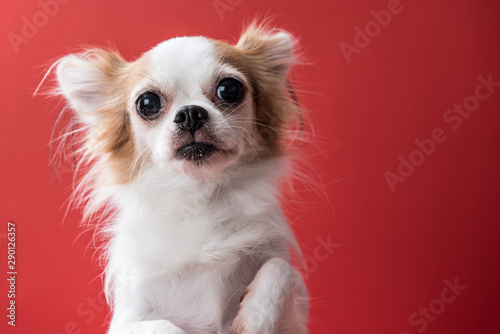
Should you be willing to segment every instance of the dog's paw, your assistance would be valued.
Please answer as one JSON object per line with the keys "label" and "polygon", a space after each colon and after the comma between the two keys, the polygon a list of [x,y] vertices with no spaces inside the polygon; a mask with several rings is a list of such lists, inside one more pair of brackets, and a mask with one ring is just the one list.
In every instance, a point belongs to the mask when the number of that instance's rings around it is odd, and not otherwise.
{"label": "dog's paw", "polygon": [[153,322],[155,327],[156,327],[154,332],[152,333],[155,334],[185,334],[187,333],[169,321],[165,320],[155,320],[151,322]]}
{"label": "dog's paw", "polygon": [[141,324],[142,326],[140,333],[143,334],[186,334],[186,332],[179,328],[169,321],[165,320],[154,320],[152,321],[146,321]]}
{"label": "dog's paw", "polygon": [[228,334],[276,334],[276,323],[272,319],[269,313],[267,313],[265,308],[259,308],[254,305],[245,304],[247,305],[241,307],[237,315],[233,321]]}

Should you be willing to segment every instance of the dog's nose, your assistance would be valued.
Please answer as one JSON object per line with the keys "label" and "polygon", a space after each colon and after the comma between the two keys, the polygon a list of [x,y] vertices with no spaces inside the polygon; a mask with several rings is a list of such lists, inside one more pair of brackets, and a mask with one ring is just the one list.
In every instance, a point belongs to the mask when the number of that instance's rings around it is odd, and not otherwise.
{"label": "dog's nose", "polygon": [[194,134],[194,132],[201,128],[208,119],[208,114],[207,110],[201,107],[196,105],[188,105],[180,108],[176,113],[174,119],[174,123],[176,123],[178,128],[185,131],[189,131]]}

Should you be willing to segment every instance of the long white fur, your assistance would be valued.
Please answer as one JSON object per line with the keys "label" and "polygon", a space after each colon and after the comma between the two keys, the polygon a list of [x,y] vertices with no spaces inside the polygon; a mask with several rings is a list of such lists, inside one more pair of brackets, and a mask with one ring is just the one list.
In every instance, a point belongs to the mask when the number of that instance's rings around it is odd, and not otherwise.
{"label": "long white fur", "polygon": [[[87,214],[92,215],[107,205],[116,213],[103,230],[112,237],[107,246],[106,293],[114,309],[108,334],[172,334],[307,333],[307,293],[301,277],[291,265],[291,253],[301,252],[280,208],[279,197],[279,180],[289,167],[286,158],[268,158],[264,161],[245,162],[244,140],[254,125],[250,120],[254,112],[250,89],[247,103],[232,118],[222,113],[202,94],[200,89],[216,71],[238,75],[245,81],[245,75],[226,65],[223,70],[215,57],[213,44],[207,39],[197,37],[170,40],[159,45],[146,54],[151,70],[143,79],[136,82],[130,97],[130,120],[134,134],[134,144],[139,152],[150,155],[152,163],[142,168],[138,176],[127,183],[111,184],[98,181],[108,177],[99,167],[99,157],[87,178],[93,187],[87,199]],[[153,83],[173,93],[171,110],[190,104],[202,105],[209,111],[212,129],[222,138],[229,138],[222,143],[237,152],[234,156],[211,166],[191,166],[189,162],[174,160],[171,143],[174,131],[173,112],[166,116],[154,128],[146,124],[134,111],[133,102],[139,91]],[[98,126],[99,118],[91,112],[104,102],[101,95],[90,96],[81,93],[90,90],[98,92],[102,82],[100,73],[86,62],[85,57],[70,55],[58,63],[58,79],[61,92],[86,126]],[[289,48],[290,37],[285,36],[276,47]]]}

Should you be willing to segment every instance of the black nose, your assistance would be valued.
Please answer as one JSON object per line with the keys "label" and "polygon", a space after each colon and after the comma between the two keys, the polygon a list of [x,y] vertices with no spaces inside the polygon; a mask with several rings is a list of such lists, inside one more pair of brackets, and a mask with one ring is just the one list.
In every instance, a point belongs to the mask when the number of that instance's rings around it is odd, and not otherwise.
{"label": "black nose", "polygon": [[175,122],[180,130],[189,131],[194,134],[194,132],[201,128],[208,119],[208,112],[203,108],[199,106],[195,105],[188,105],[180,108],[177,112],[174,119],[174,124]]}

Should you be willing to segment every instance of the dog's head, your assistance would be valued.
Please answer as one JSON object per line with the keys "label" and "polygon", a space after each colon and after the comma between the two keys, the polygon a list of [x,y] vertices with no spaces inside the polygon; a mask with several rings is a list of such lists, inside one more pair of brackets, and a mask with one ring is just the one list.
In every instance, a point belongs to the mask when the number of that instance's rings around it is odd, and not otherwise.
{"label": "dog's head", "polygon": [[143,168],[153,167],[197,177],[211,177],[231,165],[282,154],[282,132],[287,121],[297,115],[297,110],[288,93],[287,84],[287,72],[293,60],[293,41],[290,35],[282,31],[271,31],[253,24],[245,31],[235,46],[201,37],[184,37],[168,40],[158,45],[133,62],[127,62],[117,54],[98,49],[62,58],[57,65],[57,76],[60,92],[68,101],[79,121],[86,129],[85,150],[88,155],[102,162],[120,182],[128,180]]}

